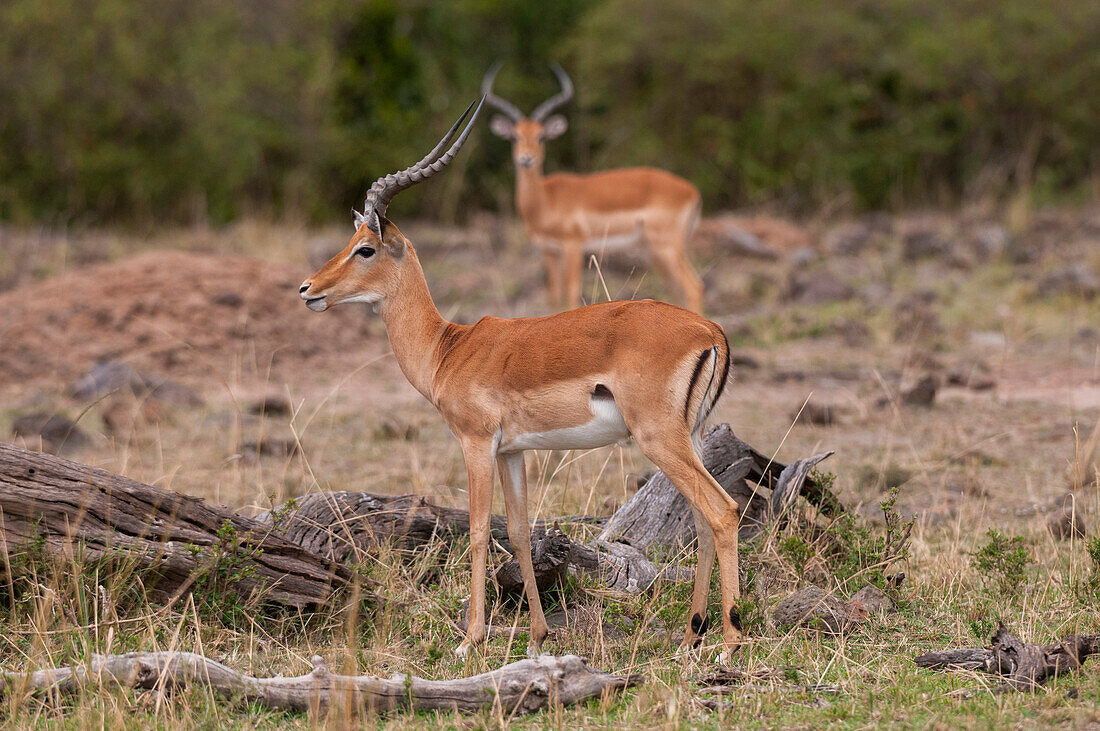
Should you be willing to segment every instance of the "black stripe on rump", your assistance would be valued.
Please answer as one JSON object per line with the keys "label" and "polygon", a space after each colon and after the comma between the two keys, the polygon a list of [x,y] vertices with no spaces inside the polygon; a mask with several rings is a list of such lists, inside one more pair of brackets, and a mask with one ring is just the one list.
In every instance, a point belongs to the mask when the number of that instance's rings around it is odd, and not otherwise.
{"label": "black stripe on rump", "polygon": [[690,405],[695,388],[704,366],[712,352],[712,348],[702,352],[698,359],[689,383],[684,410],[684,416],[686,422],[689,419]]}
{"label": "black stripe on rump", "polygon": [[723,365],[722,373],[718,382],[717,392],[712,402],[712,407],[717,404],[722,395],[727,382],[731,364],[731,356],[729,342],[722,330],[722,337],[725,344],[725,357]]}

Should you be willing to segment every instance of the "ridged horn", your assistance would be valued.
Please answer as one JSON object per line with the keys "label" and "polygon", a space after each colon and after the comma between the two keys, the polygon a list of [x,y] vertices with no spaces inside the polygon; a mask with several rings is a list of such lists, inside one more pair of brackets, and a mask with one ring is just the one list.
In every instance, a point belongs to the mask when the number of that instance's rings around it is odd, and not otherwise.
{"label": "ridged horn", "polygon": [[569,77],[558,64],[552,63],[551,68],[558,79],[561,89],[559,93],[546,100],[535,109],[530,116],[531,119],[541,123],[554,110],[571,99],[574,94],[574,87]]}
{"label": "ridged horn", "polygon": [[[362,215],[369,223],[372,219],[371,212],[376,212],[380,217],[385,215],[389,203],[397,193],[429,178],[447,166],[454,158],[466,141],[478,117],[485,100],[484,95],[479,101],[471,103],[460,117],[431,151],[421,160],[405,169],[379,178],[371,187],[367,194]],[[470,114],[471,109],[475,109],[462,132],[446,152],[438,154],[452,138],[457,130]]]}
{"label": "ridged horn", "polygon": [[483,79],[481,91],[485,100],[491,105],[509,117],[515,122],[522,120],[524,116],[516,106],[496,95],[492,91],[493,84],[496,76],[502,66],[503,62],[497,61],[488,71]]}

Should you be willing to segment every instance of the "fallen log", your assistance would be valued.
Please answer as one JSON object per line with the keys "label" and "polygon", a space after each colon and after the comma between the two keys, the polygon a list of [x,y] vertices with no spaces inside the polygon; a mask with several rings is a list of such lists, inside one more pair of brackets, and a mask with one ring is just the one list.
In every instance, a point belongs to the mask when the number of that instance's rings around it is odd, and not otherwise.
{"label": "fallen log", "polygon": [[1024,642],[1001,624],[992,636],[990,648],[969,648],[931,652],[914,658],[918,667],[936,670],[962,669],[983,672],[998,676],[1004,680],[998,690],[1033,691],[1050,678],[1077,670],[1090,655],[1100,653],[1100,635],[1072,635],[1055,644],[1041,645]]}
{"label": "fallen log", "polygon": [[[469,511],[435,505],[423,497],[414,495],[384,496],[358,492],[310,493],[259,517],[266,524],[278,523],[279,529],[288,540],[337,563],[348,563],[364,555],[382,542],[392,542],[401,549],[410,550],[426,544],[435,538],[451,538],[469,533]],[[608,587],[615,590],[637,592],[649,587],[659,578],[683,578],[684,572],[656,564],[648,559],[643,552],[621,544],[597,548],[576,542],[560,531],[547,530],[547,521],[536,521],[532,530],[532,548],[537,584],[541,590],[556,585],[569,572],[597,572]],[[507,595],[523,593],[518,561],[512,559],[499,568],[495,575],[500,590]],[[489,528],[494,541],[508,551],[514,553],[507,535],[505,516],[492,515]],[[595,523],[592,518],[551,519],[577,523]]]}
{"label": "fallen log", "polygon": [[[651,561],[645,553],[652,546],[676,549],[690,544],[695,536],[693,517],[686,500],[659,471],[605,523],[604,531],[587,547],[560,535],[547,544],[547,521],[536,521],[532,531],[532,548],[539,588],[555,585],[567,572],[597,571],[607,588],[632,593],[647,590],[655,581],[691,579],[692,571]],[[435,538],[469,534],[469,512],[436,505],[417,495],[382,496],[354,491],[309,494],[259,517],[270,524],[277,519],[284,536],[295,543],[342,564],[384,541],[393,541],[401,548],[415,548]],[[742,507],[742,536],[749,538],[770,521],[781,518],[800,494],[829,516],[843,510],[833,494],[809,476],[810,470],[831,452],[786,465],[772,461],[736,437],[727,424],[709,428],[703,440],[703,463]],[[511,561],[496,573],[504,593],[521,592],[517,562]],[[491,516],[490,529],[494,540],[510,552],[504,515]],[[594,523],[599,519],[573,518],[569,521]],[[770,499],[760,488],[773,489]]]}
{"label": "fallen log", "polygon": [[[422,496],[410,494],[390,496],[361,492],[338,491],[313,493],[288,501],[275,509],[256,516],[256,520],[266,525],[275,526],[285,538],[305,549],[339,563],[351,562],[383,543],[392,543],[402,549],[412,549],[429,543],[437,537],[446,538],[469,534],[469,512],[465,510],[436,505]],[[570,516],[534,522],[531,538],[536,541],[546,535],[547,527],[556,524],[599,524],[602,519],[588,516]],[[491,515],[490,532],[493,539],[511,552],[504,515]]]}
{"label": "fallen log", "polygon": [[265,600],[297,608],[325,604],[336,589],[346,586],[352,578],[350,570],[274,533],[271,527],[227,509],[65,459],[0,443],[0,574],[17,572],[20,553],[41,549],[54,556],[130,562],[142,576],[152,597],[170,601],[190,590],[194,583],[215,569],[227,552],[238,552],[237,562],[247,562],[248,571],[237,571],[240,576],[230,587],[245,599],[260,596]]}
{"label": "fallen log", "polygon": [[279,709],[303,712],[347,704],[358,710],[476,711],[498,705],[506,713],[532,713],[553,704],[568,705],[640,682],[640,675],[613,675],[590,669],[580,656],[544,656],[514,662],[494,671],[470,677],[436,681],[396,674],[388,678],[340,675],[330,672],[320,655],[312,657],[313,671],[298,677],[254,678],[198,654],[183,652],[137,652],[110,656],[93,655],[88,664],[36,671],[28,674],[8,673],[0,674],[0,700],[27,690],[66,694],[102,684],[166,691],[187,686],[205,686],[219,696]]}

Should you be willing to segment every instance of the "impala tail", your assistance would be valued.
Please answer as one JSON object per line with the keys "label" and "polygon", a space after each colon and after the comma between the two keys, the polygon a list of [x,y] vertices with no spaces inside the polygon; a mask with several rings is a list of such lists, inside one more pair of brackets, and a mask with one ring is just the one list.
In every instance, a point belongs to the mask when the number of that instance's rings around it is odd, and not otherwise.
{"label": "impala tail", "polygon": [[684,408],[684,418],[688,425],[698,449],[698,441],[708,418],[721,397],[729,377],[731,360],[728,341],[719,327],[719,337],[714,346],[700,353],[696,361],[688,387]]}

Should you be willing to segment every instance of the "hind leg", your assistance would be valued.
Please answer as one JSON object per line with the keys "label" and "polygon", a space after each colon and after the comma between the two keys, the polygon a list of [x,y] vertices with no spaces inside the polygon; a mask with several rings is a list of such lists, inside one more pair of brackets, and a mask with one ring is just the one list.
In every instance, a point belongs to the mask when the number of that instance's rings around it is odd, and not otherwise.
{"label": "hind leg", "polygon": [[697,564],[688,627],[677,653],[684,653],[698,646],[709,625],[707,611],[711,579],[716,553],[714,537],[709,525],[700,510],[692,508],[697,535]]}
{"label": "hind leg", "polygon": [[701,313],[703,308],[703,283],[687,259],[686,252],[686,242],[681,233],[667,232],[651,234],[647,233],[647,238],[651,243],[654,264],[669,287],[679,291],[681,302],[686,309]]}
{"label": "hind leg", "polygon": [[[693,509],[701,515],[713,534],[714,550],[718,558],[722,600],[722,617],[724,650],[718,661],[725,662],[741,642],[742,630],[736,603],[739,598],[738,553],[738,541],[739,505],[724,490],[706,470],[693,448],[686,425],[681,423],[667,423],[646,429],[632,431],[644,454],[655,463],[685,497]],[[692,605],[693,616],[702,606],[705,612],[705,588],[699,585],[700,574],[706,573],[700,564]],[[690,622],[686,636],[697,634],[691,629]],[[701,555],[706,544],[700,543]]]}

